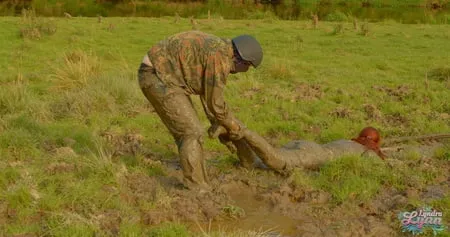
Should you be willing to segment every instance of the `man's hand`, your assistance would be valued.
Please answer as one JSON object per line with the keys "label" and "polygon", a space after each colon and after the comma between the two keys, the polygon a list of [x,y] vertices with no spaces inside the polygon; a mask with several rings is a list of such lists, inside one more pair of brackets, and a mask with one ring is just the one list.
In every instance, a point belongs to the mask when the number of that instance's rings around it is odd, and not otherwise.
{"label": "man's hand", "polygon": [[242,126],[237,122],[233,121],[231,129],[227,131],[227,129],[221,125],[217,124],[213,124],[208,130],[208,134],[210,138],[215,138],[220,136],[221,135],[227,135],[228,140],[238,140],[242,139],[243,135],[242,130]]}
{"label": "man's hand", "polygon": [[224,135],[229,133],[228,132],[226,128],[219,124],[215,123],[208,129],[208,134],[211,139],[213,139],[219,137],[219,135],[224,134]]}
{"label": "man's hand", "polygon": [[232,142],[226,128],[219,124],[215,123],[208,129],[208,134],[211,139],[219,138],[219,141],[227,147],[230,152],[234,153],[238,150],[237,149]]}
{"label": "man's hand", "polygon": [[229,136],[230,139],[233,140],[239,140],[243,138],[244,134],[243,135],[242,129],[238,129],[240,130],[231,130],[228,132]]}
{"label": "man's hand", "polygon": [[230,124],[230,128],[226,128],[218,123],[214,123],[208,130],[208,133],[209,137],[213,139],[218,137],[221,143],[225,145],[234,154],[237,150],[235,146],[232,141],[238,140],[242,139],[244,135],[242,130],[246,128],[245,127],[239,120],[234,119]]}
{"label": "man's hand", "polygon": [[231,123],[231,125],[229,129],[228,128],[228,133],[231,140],[238,140],[242,139],[244,135],[243,133],[243,129],[245,129],[245,125],[240,121],[236,119],[234,119]]}

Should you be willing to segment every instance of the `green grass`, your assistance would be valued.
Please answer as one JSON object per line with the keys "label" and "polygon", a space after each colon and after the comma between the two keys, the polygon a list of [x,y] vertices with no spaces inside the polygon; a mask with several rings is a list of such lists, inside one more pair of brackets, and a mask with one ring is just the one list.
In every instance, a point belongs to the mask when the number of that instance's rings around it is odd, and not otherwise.
{"label": "green grass", "polygon": [[[112,211],[121,217],[121,222],[113,225],[122,236],[140,236],[147,233],[153,236],[189,235],[183,224],[154,229],[144,225],[136,217],[143,211],[156,207],[159,200],[148,200],[134,193],[140,202],[133,203],[121,197],[131,191],[124,182],[131,176],[147,181],[145,177],[168,175],[161,164],[147,163],[143,157],[151,152],[165,158],[176,158],[176,147],[168,132],[155,113],[151,111],[137,84],[136,72],[142,58],[151,45],[171,34],[192,28],[187,18],[174,25],[173,18],[104,18],[101,24],[95,18],[78,18],[64,19],[3,17],[0,21],[0,85],[0,211],[8,210],[9,218],[0,217],[0,235],[28,234],[63,236],[81,236],[91,233],[104,235],[108,233],[101,218]],[[226,99],[235,115],[249,127],[272,141],[277,147],[293,139],[306,139],[322,142],[354,137],[361,128],[371,125],[379,128],[385,137],[434,133],[449,131],[450,95],[448,77],[450,29],[448,25],[404,25],[389,21],[369,24],[368,35],[363,35],[348,22],[340,22],[342,28],[334,34],[336,23],[320,22],[318,29],[314,29],[309,21],[228,20],[220,22],[216,19],[211,23],[199,21],[199,29],[224,37],[250,32],[261,41],[264,51],[264,61],[260,68],[243,75],[230,76],[226,91]],[[441,150],[436,153],[437,162],[432,170],[412,165],[417,161],[415,154],[402,158],[406,164],[390,167],[378,161],[367,160],[361,161],[351,157],[327,164],[317,175],[301,174],[296,176],[298,186],[329,191],[336,203],[349,201],[364,202],[371,199],[385,186],[393,186],[401,190],[411,186],[424,187],[443,172],[438,165],[448,161],[448,150]],[[216,165],[223,170],[232,170],[236,160],[218,141],[205,139],[205,149],[219,153]],[[135,155],[119,144],[131,133],[142,135],[141,150]],[[20,33],[24,27],[33,27],[40,32],[40,39]],[[374,118],[365,108],[368,104],[380,115]],[[206,131],[208,124],[201,108],[197,106]],[[448,199],[435,204],[448,211]],[[119,143],[109,142],[104,134],[112,134]],[[162,192],[160,199],[168,198]]]}
{"label": "green grass", "polygon": [[329,163],[321,168],[320,174],[317,180],[319,187],[331,193],[336,202],[341,203],[346,200],[351,199],[359,201],[367,201],[373,197],[381,188],[388,172],[385,168],[383,163],[377,160],[376,161],[368,160],[361,160],[360,157],[344,157],[336,161]]}
{"label": "green grass", "polygon": [[[268,22],[272,22],[277,19],[292,20],[309,20],[312,13],[316,14],[321,21],[349,21],[355,17],[372,21],[382,21],[386,19],[391,19],[406,23],[418,24],[422,23],[437,24],[450,24],[449,12],[450,4],[449,0],[349,0],[296,0],[273,2],[268,1],[264,4],[255,4],[251,1],[235,2],[227,2],[215,0],[201,1],[191,1],[175,2],[171,0],[147,1],[149,0],[96,2],[86,0],[68,1],[33,0],[28,2],[5,1],[0,4],[0,14],[10,16],[20,14],[20,9],[34,9],[40,16],[67,17],[78,16],[93,17],[100,16],[115,17],[119,16],[126,17],[165,17],[178,15],[184,17],[193,16],[198,19],[217,19],[223,17],[227,19],[263,19]],[[21,34],[38,39],[42,37],[39,31],[34,30],[41,28],[50,33],[54,32],[54,27],[49,27],[48,23],[34,27],[26,27]]]}
{"label": "green grass", "polygon": [[403,192],[406,188],[411,187],[418,189],[424,188],[427,184],[433,184],[435,178],[444,171],[434,168],[425,169],[417,164],[418,162],[416,154],[407,154],[403,159],[407,159],[405,163],[392,166],[378,159],[361,159],[361,157],[353,156],[345,157],[329,162],[320,168],[320,173],[311,178],[302,173],[294,173],[293,180],[294,184],[305,189],[310,189],[311,186],[319,188],[330,193],[335,204],[340,204],[347,201],[358,203],[366,203],[376,196],[384,187],[392,187]]}
{"label": "green grass", "polygon": [[179,236],[186,237],[190,236],[188,231],[184,225],[171,223],[169,224],[165,224],[154,229],[149,232],[147,236],[156,237],[177,237]]}

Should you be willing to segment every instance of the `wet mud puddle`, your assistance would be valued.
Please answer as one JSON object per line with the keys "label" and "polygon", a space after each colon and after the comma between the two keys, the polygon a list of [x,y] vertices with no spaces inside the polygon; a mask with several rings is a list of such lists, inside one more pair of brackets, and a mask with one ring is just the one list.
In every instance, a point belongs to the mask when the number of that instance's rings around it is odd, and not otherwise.
{"label": "wet mud puddle", "polygon": [[[228,218],[224,218],[220,220],[215,220],[210,223],[200,224],[200,225],[203,230],[220,231],[231,231],[236,230],[251,231],[255,231],[259,233],[265,233],[265,236],[295,236],[296,231],[299,221],[287,216],[285,216],[271,208],[269,202],[264,198],[259,196],[254,187],[249,186],[240,181],[234,181],[220,186],[220,191],[227,194],[231,201],[229,205],[225,206],[222,210]],[[199,223],[190,226],[197,231],[200,230]]]}

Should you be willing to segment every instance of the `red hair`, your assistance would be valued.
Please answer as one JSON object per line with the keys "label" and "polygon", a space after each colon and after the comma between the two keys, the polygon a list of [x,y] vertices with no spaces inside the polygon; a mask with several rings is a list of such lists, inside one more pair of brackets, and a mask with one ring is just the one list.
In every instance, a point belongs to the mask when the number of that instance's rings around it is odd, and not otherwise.
{"label": "red hair", "polygon": [[377,129],[376,129],[372,127],[364,127],[366,128],[362,129],[357,138],[353,138],[352,141],[359,143],[364,146],[369,150],[371,150],[375,152],[378,156],[384,160],[386,156],[381,152],[380,148],[381,138],[380,134]]}

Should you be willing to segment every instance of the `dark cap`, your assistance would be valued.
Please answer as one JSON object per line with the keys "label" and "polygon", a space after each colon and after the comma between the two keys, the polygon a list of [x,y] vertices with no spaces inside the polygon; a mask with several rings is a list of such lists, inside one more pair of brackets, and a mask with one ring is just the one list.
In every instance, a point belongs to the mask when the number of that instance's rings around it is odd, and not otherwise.
{"label": "dark cap", "polygon": [[238,52],[242,59],[243,59],[250,62],[255,68],[261,64],[263,56],[263,52],[261,47],[258,41],[253,37],[249,35],[241,35],[232,39],[233,44],[235,48]]}

